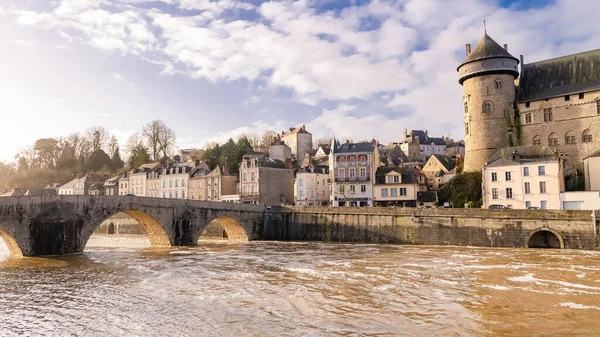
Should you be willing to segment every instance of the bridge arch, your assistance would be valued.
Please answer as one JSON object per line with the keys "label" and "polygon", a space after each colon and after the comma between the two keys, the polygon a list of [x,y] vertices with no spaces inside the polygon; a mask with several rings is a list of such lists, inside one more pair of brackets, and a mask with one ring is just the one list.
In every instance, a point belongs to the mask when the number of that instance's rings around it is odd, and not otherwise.
{"label": "bridge arch", "polygon": [[229,241],[236,242],[248,242],[249,238],[247,233],[243,226],[235,219],[229,216],[219,216],[207,224],[199,231],[197,236],[193,242],[197,242],[199,238],[201,233],[208,225],[213,224],[218,224],[225,232]]}
{"label": "bridge arch", "polygon": [[107,215],[103,216],[103,219],[94,219],[90,220],[88,225],[84,229],[82,233],[83,243],[83,247],[84,249],[91,236],[94,232],[102,223],[105,220],[120,212],[122,212],[130,216],[137,221],[147,235],[152,246],[171,246],[171,240],[163,225],[153,216],[143,211],[135,209],[117,209],[112,211]]}
{"label": "bridge arch", "polygon": [[528,238],[527,241],[528,248],[545,248],[564,249],[564,240],[560,234],[556,231],[552,229],[546,228],[538,228],[531,233]]}
{"label": "bridge arch", "polygon": [[11,256],[20,257],[24,256],[23,255],[21,248],[17,242],[11,234],[1,226],[0,227],[0,237],[5,243],[8,248],[9,252]]}

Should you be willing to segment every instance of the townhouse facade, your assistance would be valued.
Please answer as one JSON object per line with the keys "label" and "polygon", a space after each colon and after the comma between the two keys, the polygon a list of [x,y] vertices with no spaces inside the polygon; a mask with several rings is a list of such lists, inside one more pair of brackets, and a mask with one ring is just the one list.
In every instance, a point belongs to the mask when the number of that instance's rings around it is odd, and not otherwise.
{"label": "townhouse facade", "polygon": [[414,168],[408,168],[388,166],[380,166],[376,172],[376,178],[373,190],[373,198],[375,206],[381,206],[385,207],[389,206],[412,207],[417,207],[417,198],[418,192],[427,191],[426,181],[424,175]]}
{"label": "townhouse facade", "polygon": [[242,160],[239,171],[240,187],[240,202],[246,203],[272,205],[293,204],[294,200],[294,171],[291,166],[291,160],[285,162],[267,157],[265,154],[253,152],[245,154]]}
{"label": "townhouse facade", "polygon": [[294,197],[296,206],[325,206],[329,205],[330,199],[329,182],[329,167],[325,165],[320,165],[310,164],[310,165],[303,167],[297,171],[294,187]]}
{"label": "townhouse facade", "polygon": [[312,151],[312,134],[306,130],[305,124],[300,127],[296,128],[294,127],[290,128],[288,132],[281,132],[281,139],[291,150],[292,156],[296,159],[297,163],[301,163],[304,161],[306,153]]}
{"label": "townhouse facade", "polygon": [[221,197],[224,195],[232,195],[236,193],[236,188],[237,176],[231,175],[230,176],[228,168],[221,169],[217,166],[214,170],[210,171],[203,168],[192,173],[189,182],[189,198],[193,200],[216,201],[221,201]]}

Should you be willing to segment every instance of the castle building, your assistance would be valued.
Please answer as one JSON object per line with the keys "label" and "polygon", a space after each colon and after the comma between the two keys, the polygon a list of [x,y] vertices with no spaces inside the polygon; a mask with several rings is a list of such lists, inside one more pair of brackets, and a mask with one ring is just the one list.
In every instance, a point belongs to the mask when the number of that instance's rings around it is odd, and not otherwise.
{"label": "castle building", "polygon": [[600,149],[600,64],[600,49],[533,63],[525,64],[522,55],[519,60],[510,54],[506,44],[503,48],[485,33],[471,53],[471,45],[466,46],[466,58],[458,68],[459,82],[463,87],[464,126],[466,149],[464,171],[478,171],[498,149],[513,146],[543,145],[554,151],[564,160],[567,170],[581,167],[582,160]]}

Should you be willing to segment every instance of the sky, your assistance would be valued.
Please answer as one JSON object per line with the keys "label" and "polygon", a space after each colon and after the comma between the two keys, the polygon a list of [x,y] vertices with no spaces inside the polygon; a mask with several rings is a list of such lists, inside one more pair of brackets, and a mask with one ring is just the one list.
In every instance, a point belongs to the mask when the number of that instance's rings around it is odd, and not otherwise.
{"label": "sky", "polygon": [[600,48],[600,34],[597,28],[600,1],[592,0],[309,0],[303,1],[159,0],[0,0],[0,161],[11,161],[18,150],[31,145],[39,138],[64,136],[97,125],[105,126],[121,143],[151,120],[160,119],[177,132],[179,148],[202,147],[211,142],[222,142],[243,134],[277,132],[304,125],[315,139],[334,136],[355,141],[375,138],[384,143],[401,140],[403,129],[427,129],[430,135],[462,139],[462,87],[458,84],[457,67],[464,59],[466,42],[474,45],[483,35],[485,18],[488,34],[500,44],[508,44],[512,56],[524,55],[525,63]]}

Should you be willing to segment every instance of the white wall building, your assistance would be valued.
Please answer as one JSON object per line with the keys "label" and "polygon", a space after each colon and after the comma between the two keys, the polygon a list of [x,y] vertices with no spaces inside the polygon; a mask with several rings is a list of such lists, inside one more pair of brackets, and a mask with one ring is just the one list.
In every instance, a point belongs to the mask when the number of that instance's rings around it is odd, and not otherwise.
{"label": "white wall building", "polygon": [[600,191],[600,151],[588,157],[583,160],[584,167],[585,189],[588,191]]}
{"label": "white wall building", "polygon": [[298,163],[303,163],[306,153],[312,151],[312,134],[306,130],[305,126],[303,125],[299,128],[290,128],[290,132],[282,132],[281,136],[281,140],[291,149],[291,153],[296,159]]}
{"label": "white wall building", "polygon": [[309,165],[308,167],[304,167],[297,172],[294,187],[294,197],[296,206],[325,206],[329,205],[330,198],[329,187],[329,167],[324,165]]}
{"label": "white wall building", "polygon": [[487,164],[483,167],[482,174],[483,204],[487,208],[491,205],[497,204],[516,209],[526,209],[530,207],[538,207],[542,209],[561,209],[560,194],[565,191],[564,176],[561,159],[556,159],[553,152],[544,146],[526,146],[505,148],[501,149],[489,159]]}

